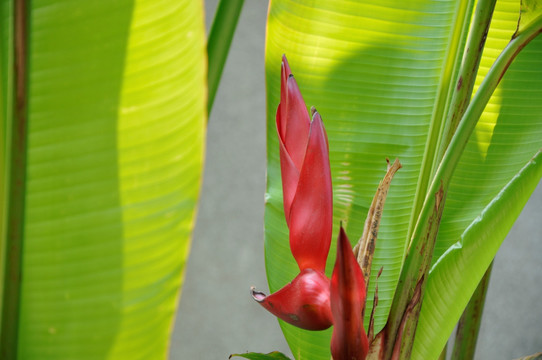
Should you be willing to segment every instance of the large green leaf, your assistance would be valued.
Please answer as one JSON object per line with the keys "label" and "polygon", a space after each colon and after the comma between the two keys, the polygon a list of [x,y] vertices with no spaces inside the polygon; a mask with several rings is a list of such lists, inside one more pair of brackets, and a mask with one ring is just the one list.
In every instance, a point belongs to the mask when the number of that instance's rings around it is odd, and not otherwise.
{"label": "large green leaf", "polygon": [[[432,358],[438,355],[485,271],[513,223],[542,176],[541,172],[533,170],[510,183],[522,185],[507,185],[542,146],[542,37],[533,40],[518,56],[505,75],[486,108],[469,142],[452,179],[437,241],[434,258],[435,264],[431,270],[427,286],[427,299],[423,304],[417,337],[414,347],[414,355],[420,358]],[[499,53],[506,45],[516,30],[520,2],[499,0],[497,4],[477,79],[477,87]],[[504,188],[515,193],[508,204],[499,202]],[[489,214],[499,219],[499,223],[490,223]],[[440,323],[438,328],[432,326],[436,322]],[[530,167],[541,166],[535,162]],[[494,214],[503,210],[506,214]]]}
{"label": "large green leaf", "polygon": [[[20,359],[165,359],[193,224],[202,168],[206,105],[206,77],[205,42],[201,1],[144,0],[94,1],[36,0],[28,3],[28,53],[27,80],[28,154],[21,294],[18,337],[18,353]],[[6,63],[2,62],[2,86],[6,81]],[[2,111],[3,128],[11,120]]]}
{"label": "large green leaf", "polygon": [[[384,325],[403,259],[413,207],[425,194],[416,194],[421,168],[431,160],[423,155],[427,146],[436,142],[431,120],[442,108],[446,89],[452,89],[450,76],[457,51],[454,41],[461,34],[460,23],[461,12],[470,7],[463,2],[400,1],[376,2],[329,1],[325,2],[272,0],[269,15],[266,60],[268,99],[268,189],[266,211],[266,263],[270,289],[275,291],[296,276],[297,268],[288,248],[287,230],[283,216],[274,114],[279,101],[280,55],[285,52],[307,103],[316,106],[322,115],[329,136],[334,195],[334,229],[340,220],[347,220],[347,231],[353,242],[360,236],[365,214],[385,168],[384,157],[399,157],[403,166],[392,183],[379,234],[373,269],[385,268],[379,283],[379,304],[376,314],[376,331]],[[507,75],[479,123],[462,158],[451,184],[443,220],[443,231],[437,242],[437,257],[458,240],[461,234],[540,148],[542,136],[540,97],[536,62],[540,41],[532,42],[518,60],[517,78]],[[329,359],[329,332],[312,333],[281,324],[296,359]],[[513,32],[508,35],[492,30],[481,66],[482,77],[500,51],[494,48],[493,41],[499,42],[498,48],[503,49]],[[500,2],[498,13],[505,13],[508,21],[517,21],[519,4]],[[524,195],[529,196],[538,181],[530,179]],[[510,225],[518,214],[509,212],[506,220]],[[328,271],[335,257],[333,244],[328,263]],[[435,331],[448,338],[448,329],[443,327]],[[504,20],[497,15],[496,26],[503,26]],[[470,296],[467,290],[459,289],[461,296]],[[498,237],[501,241],[506,232],[500,231]],[[369,299],[375,282],[373,276]]]}
{"label": "large green leaf", "polygon": [[[436,246],[434,261],[453,244],[458,241],[462,233],[494,197],[542,146],[542,103],[538,100],[542,99],[542,71],[541,67],[542,39],[538,37],[522,51],[507,72],[488,104],[469,142],[451,182],[445,209]],[[474,91],[480,84],[494,61],[509,41],[516,29],[520,2],[513,0],[498,0],[488,36]]]}
{"label": "large green leaf", "polygon": [[542,152],[538,152],[536,156],[501,190],[464,232],[458,242],[449,248],[432,269],[427,286],[415,340],[412,358],[417,359],[432,359],[438,357],[481,278],[491,263],[501,244],[526,202],[542,176]]}
{"label": "large green leaf", "polygon": [[[384,325],[401,267],[413,204],[440,77],[444,64],[457,5],[454,1],[365,2],[337,1],[321,2],[272,0],[270,10],[268,28],[266,62],[268,97],[268,188],[266,214],[266,261],[270,290],[274,291],[294,278],[297,268],[288,248],[287,230],[282,209],[281,188],[274,114],[279,101],[280,55],[285,52],[308,106],[315,105],[322,115],[329,137],[334,196],[334,235],[340,220],[346,220],[346,230],[353,242],[361,236],[366,213],[386,166],[385,158],[399,157],[403,166],[394,179],[386,203],[372,269],[384,268],[379,284],[379,306],[376,312],[376,327],[378,331]],[[281,324],[296,359],[329,359],[329,332],[309,332]],[[334,244],[328,259],[328,274],[335,259]],[[369,299],[376,283],[373,275]]]}

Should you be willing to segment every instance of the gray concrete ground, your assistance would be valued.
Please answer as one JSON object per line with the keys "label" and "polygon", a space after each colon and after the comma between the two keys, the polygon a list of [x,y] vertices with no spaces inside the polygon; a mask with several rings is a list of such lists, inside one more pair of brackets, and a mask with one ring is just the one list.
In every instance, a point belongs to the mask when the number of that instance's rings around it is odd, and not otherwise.
{"label": "gray concrete ground", "polygon": [[[264,44],[267,0],[249,0],[245,3],[209,123],[207,142],[207,156],[200,208],[171,346],[170,360],[204,359],[227,359],[230,353],[250,351],[267,352],[275,350],[290,353],[276,320],[256,304],[249,295],[249,286],[255,285],[262,289],[266,288],[263,246],[263,221],[265,181],[265,112]],[[536,191],[504,243],[497,256],[487,298],[476,359],[508,360],[542,350],[542,184]],[[212,20],[217,1],[207,0],[206,7],[208,25]]]}

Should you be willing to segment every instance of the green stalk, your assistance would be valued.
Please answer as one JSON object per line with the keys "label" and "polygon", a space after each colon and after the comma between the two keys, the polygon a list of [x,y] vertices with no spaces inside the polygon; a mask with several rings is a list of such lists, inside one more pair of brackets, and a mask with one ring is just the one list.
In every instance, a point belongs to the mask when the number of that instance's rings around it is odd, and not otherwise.
{"label": "green stalk", "polygon": [[[486,37],[496,0],[479,0],[472,23],[470,21],[473,3],[464,4],[463,11],[456,20],[456,24],[461,25],[461,31],[455,35],[454,48],[456,54],[453,59],[446,67],[450,67],[444,91],[439,91],[439,110],[435,111],[429,136],[417,191],[417,199],[411,221],[411,226],[408,239],[412,239],[412,234],[416,224],[414,220],[420,213],[424,204],[419,200],[426,194],[437,164],[443,156],[437,154],[443,137],[451,129],[455,132],[456,126],[450,126],[451,118],[446,114],[457,108],[459,103],[465,105],[460,114],[456,112],[454,116],[462,116],[471,96]],[[409,284],[401,301],[396,303],[396,308],[392,307],[389,323],[390,336],[396,337],[395,344],[397,356],[409,358],[421,305],[421,300],[415,306],[411,304],[415,289],[419,287],[421,296],[423,296],[424,284],[431,262],[439,225],[443,210],[447,186],[442,186],[438,201],[439,205],[434,207],[428,220],[423,225],[423,229],[418,232],[418,244],[408,251],[417,254],[417,259],[411,266],[411,270],[406,272],[411,275],[400,278],[399,288],[404,282]],[[410,342],[409,346],[402,347],[403,341]],[[407,318],[405,313],[410,306],[411,310]],[[388,344],[387,352],[390,353],[392,344]],[[430,195],[437,195],[433,190]],[[463,77],[466,81],[463,87]]]}
{"label": "green stalk", "polygon": [[17,356],[17,344],[20,300],[22,253],[24,234],[24,219],[26,174],[27,122],[26,85],[27,17],[25,0],[16,0],[14,8],[14,65],[15,73],[13,86],[15,95],[13,111],[13,116],[7,121],[12,121],[10,134],[11,138],[10,163],[8,164],[9,180],[6,230],[4,283],[2,307],[2,323],[0,340],[1,358],[5,360],[15,360]]}
{"label": "green stalk", "polygon": [[[542,16],[534,21],[520,34],[509,42],[503,51],[495,61],[466,110],[448,147],[438,168],[425,201],[418,224],[423,223],[428,217],[432,203],[433,195],[437,192],[441,182],[448,183],[468,142],[469,138],[494,91],[510,65],[515,58],[524,47],[539,34],[542,32]],[[413,242],[416,239],[419,231],[414,231]]]}
{"label": "green stalk", "polygon": [[436,157],[439,141],[439,136],[442,132],[442,128],[444,127],[445,113],[451,92],[453,88],[452,84],[455,80],[460,67],[461,59],[461,51],[464,47],[468,33],[470,21],[474,4],[474,0],[463,0],[458,2],[455,12],[455,17],[452,28],[449,45],[446,54],[446,59],[440,77],[440,81],[434,106],[429,130],[415,195],[414,203],[410,217],[409,228],[407,239],[410,239],[415,225],[415,220],[419,215],[430,180],[440,159]]}
{"label": "green stalk", "polygon": [[452,356],[451,360],[465,360],[474,359],[478,335],[480,327],[486,295],[493,264],[492,262],[478,285],[462,315],[458,323]]}
{"label": "green stalk", "polygon": [[[435,159],[437,162],[441,159],[470,101],[483,52],[484,47],[494,11],[496,0],[491,0],[486,2],[482,1],[477,5],[470,33],[466,44],[462,63],[456,78],[456,83],[449,106],[445,123],[442,133],[439,139],[439,144]],[[466,338],[457,331],[452,359],[461,358],[468,359],[466,351],[470,348],[474,354],[481,317],[477,318],[471,316],[475,315],[470,303],[459,323],[461,329],[464,324],[466,330],[474,332],[471,337]],[[479,286],[485,285],[485,288],[476,291],[471,301],[476,303],[478,309],[483,309],[487,287],[486,277],[489,280],[491,266]],[[442,355],[446,356],[446,346]],[[475,298],[475,295],[483,297],[481,299]],[[471,318],[472,322],[467,320]]]}
{"label": "green stalk", "polygon": [[448,344],[446,344],[443,349],[440,355],[439,356],[438,360],[446,360],[446,359]]}
{"label": "green stalk", "polygon": [[462,63],[459,71],[448,112],[439,147],[436,161],[440,161],[453,136],[462,117],[470,101],[483,51],[488,32],[495,6],[497,0],[479,1],[476,8],[474,18],[466,45]]}
{"label": "green stalk", "polygon": [[209,35],[207,44],[208,62],[208,114],[210,114],[223,70],[236,27],[243,6],[244,0],[221,0],[216,11],[212,26]]}
{"label": "green stalk", "polygon": [[[0,264],[6,264],[5,261],[6,237],[6,230],[8,207],[7,197],[9,182],[7,178],[10,152],[10,143],[8,135],[11,131],[13,96],[12,92],[13,88],[13,32],[14,28],[13,21],[13,2],[6,2],[4,7],[0,7],[0,17],[2,26],[0,26],[0,38],[4,39],[0,44],[0,250]],[[3,297],[3,283],[0,283],[0,309],[4,307],[2,305]],[[0,279],[4,279],[4,266],[0,265]],[[0,310],[0,325],[1,323],[2,313]]]}
{"label": "green stalk", "polygon": [[[518,36],[511,40],[497,59],[483,81],[464,114],[437,170],[428,192],[415,227],[405,262],[402,270],[386,328],[388,339],[395,339],[390,341],[386,350],[386,358],[390,358],[396,342],[402,342],[401,349],[401,354],[408,355],[413,344],[415,329],[418,320],[417,316],[409,316],[405,323],[403,319],[407,308],[412,304],[417,288],[421,287],[421,296],[423,300],[424,280],[429,269],[421,267],[427,263],[427,256],[419,256],[428,250],[432,252],[435,238],[428,236],[428,231],[433,232],[433,222],[438,220],[441,206],[438,194],[446,193],[450,179],[468,142],[469,138],[490,98],[505,72],[520,51],[534,38],[542,31],[542,17],[539,17],[528,25]],[[406,334],[407,338],[398,338],[400,326],[409,330]]]}

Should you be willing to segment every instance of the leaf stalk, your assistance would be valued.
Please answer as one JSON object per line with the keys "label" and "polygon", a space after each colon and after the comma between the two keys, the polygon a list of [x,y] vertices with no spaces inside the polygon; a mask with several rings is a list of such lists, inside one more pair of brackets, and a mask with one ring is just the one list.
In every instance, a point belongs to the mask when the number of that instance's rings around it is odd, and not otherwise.
{"label": "leaf stalk", "polygon": [[478,285],[458,323],[452,356],[451,360],[467,360],[474,359],[476,347],[485,301],[493,264],[492,262]]}
{"label": "leaf stalk", "polygon": [[14,13],[14,66],[15,72],[13,88],[15,93],[12,121],[10,133],[6,137],[11,142],[10,159],[7,171],[9,178],[6,231],[4,282],[2,306],[2,318],[0,340],[0,358],[7,360],[17,359],[19,312],[20,314],[20,294],[21,288],[25,206],[26,175],[27,135],[27,103],[26,99],[27,89],[26,61],[27,51],[27,12],[25,0],[17,0],[13,9]]}
{"label": "leaf stalk", "polygon": [[[486,76],[465,112],[438,167],[425,199],[408,248],[407,254],[390,313],[388,323],[385,328],[389,339],[402,340],[396,338],[398,333],[402,317],[411,301],[415,289],[419,281],[427,275],[428,268],[424,268],[423,264],[432,256],[433,247],[437,232],[430,236],[426,236],[428,227],[438,216],[438,196],[434,196],[440,192],[446,193],[451,178],[472,133],[481,115],[491,96],[510,65],[520,51],[542,31],[542,17],[539,17],[527,26],[524,31],[511,40],[496,60]],[[413,343],[414,337],[406,343],[403,342],[404,354],[408,354]],[[418,317],[408,317],[414,324],[407,324],[414,333]],[[387,344],[386,358],[390,358],[394,344]],[[429,251],[430,256],[422,255]],[[423,250],[422,254],[418,254],[418,250]]]}
{"label": "leaf stalk", "polygon": [[244,0],[221,0],[216,11],[212,26],[208,38],[207,46],[208,62],[208,104],[207,106],[208,114],[210,114],[223,70],[231,44],[237,24],[244,2]]}
{"label": "leaf stalk", "polygon": [[475,12],[470,32],[467,41],[461,65],[456,81],[442,136],[438,151],[437,159],[440,161],[456,130],[460,120],[465,112],[470,101],[483,52],[484,47],[495,6],[497,0],[486,0],[478,2]]}

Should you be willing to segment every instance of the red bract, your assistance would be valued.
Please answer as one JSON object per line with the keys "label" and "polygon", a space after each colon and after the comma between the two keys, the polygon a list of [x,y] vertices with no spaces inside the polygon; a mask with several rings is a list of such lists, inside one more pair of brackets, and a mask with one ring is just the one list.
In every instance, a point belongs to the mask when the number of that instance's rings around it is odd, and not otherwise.
{"label": "red bract", "polygon": [[311,330],[323,330],[329,327],[331,323],[330,298],[329,296],[330,286],[329,279],[321,272],[310,269],[305,269],[289,284],[278,291],[268,296],[252,289],[252,297],[270,312],[281,319],[291,324],[304,329]]}
{"label": "red bract", "polygon": [[334,324],[331,343],[331,352],[334,360],[361,360],[366,358],[368,350],[368,339],[364,329],[361,315],[365,304],[366,293],[364,277],[360,267],[354,255],[346,234],[341,225],[337,248],[337,256],[331,280],[331,310]]}
{"label": "red bract", "polygon": [[277,110],[276,123],[279,140],[284,207],[286,221],[290,231],[289,237],[290,249],[300,269],[300,274],[290,283],[275,293],[268,296],[252,289],[254,299],[276,316],[298,327],[311,330],[322,330],[331,326],[331,315],[329,301],[329,280],[324,274],[325,267],[331,241],[332,225],[332,189],[327,136],[320,115],[312,108],[313,118],[311,122],[305,103],[285,57],[283,56],[281,75],[281,100]]}

